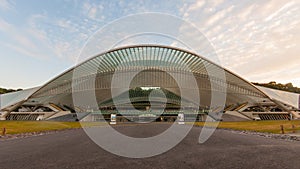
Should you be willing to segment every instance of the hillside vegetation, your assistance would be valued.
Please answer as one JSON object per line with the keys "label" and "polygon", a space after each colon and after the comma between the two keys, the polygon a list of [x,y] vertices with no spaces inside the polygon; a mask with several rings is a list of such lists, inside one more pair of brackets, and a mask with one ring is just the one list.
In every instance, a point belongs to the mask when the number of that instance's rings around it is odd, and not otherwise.
{"label": "hillside vegetation", "polygon": [[[274,82],[276,81],[272,81],[268,83],[259,83],[253,82],[254,85],[261,86],[274,89],[285,91],[296,93],[299,93],[300,95],[300,88],[299,88],[295,86],[294,87],[292,83],[283,84],[279,83]],[[23,90],[21,89],[16,89],[18,90],[12,89],[10,89],[0,88],[0,94],[3,94],[18,91]],[[148,90],[136,89],[141,91],[141,93],[149,94],[153,89],[152,90]]]}
{"label": "hillside vegetation", "polygon": [[275,81],[272,81],[268,83],[253,83],[254,85],[261,86],[274,89],[285,91],[289,92],[298,93],[300,94],[300,88],[293,86],[293,84],[291,83],[284,84],[273,82]]}
{"label": "hillside vegetation", "polygon": [[23,90],[21,89],[16,89],[18,90],[10,89],[0,88],[0,94],[3,94],[13,92]]}

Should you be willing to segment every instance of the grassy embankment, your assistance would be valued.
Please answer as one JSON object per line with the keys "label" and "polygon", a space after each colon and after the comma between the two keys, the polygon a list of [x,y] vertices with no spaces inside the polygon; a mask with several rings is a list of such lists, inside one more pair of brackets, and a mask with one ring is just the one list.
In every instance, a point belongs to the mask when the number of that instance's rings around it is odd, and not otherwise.
{"label": "grassy embankment", "polygon": [[[0,134],[2,134],[3,128],[6,128],[6,134],[28,133],[33,132],[60,130],[75,128],[82,128],[81,124],[78,122],[65,122],[43,121],[0,121]],[[283,125],[285,133],[292,133],[293,131],[292,125],[295,125],[295,132],[300,132],[300,121],[247,121],[243,122],[220,122],[217,128],[225,128],[237,130],[242,130],[262,132],[275,133],[281,133],[281,129],[280,125]],[[104,125],[107,123],[95,123],[89,122],[91,123],[81,123],[86,127]],[[196,122],[195,125],[198,126],[203,126],[205,122]],[[212,126],[217,123],[209,123],[208,126]]]}
{"label": "grassy embankment", "polygon": [[[6,130],[6,134],[10,134],[27,133],[35,132],[48,131],[52,131],[68,129],[76,128],[80,128],[82,127],[80,123],[78,122],[64,122],[46,121],[0,121],[0,136],[2,133],[4,127]],[[104,125],[104,123],[82,123],[83,125],[87,127],[92,126]]]}
{"label": "grassy embankment", "polygon": [[[283,125],[285,134],[286,133],[291,133],[295,130],[296,132],[300,132],[300,121],[246,121],[242,122],[220,122],[218,126],[218,128],[224,128],[238,130],[254,131],[259,132],[263,132],[280,134],[281,132],[281,125]],[[198,126],[203,126],[204,124],[204,122],[196,122],[195,125]],[[208,123],[208,126],[214,126],[217,124],[215,123]],[[292,128],[293,124],[295,128],[295,129]]]}

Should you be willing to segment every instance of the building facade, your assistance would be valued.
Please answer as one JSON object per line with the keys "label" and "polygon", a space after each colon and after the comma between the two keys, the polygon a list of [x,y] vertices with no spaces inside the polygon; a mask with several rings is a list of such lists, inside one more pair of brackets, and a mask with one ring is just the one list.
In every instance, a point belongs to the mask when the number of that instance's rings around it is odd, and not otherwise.
{"label": "building facade", "polygon": [[[299,118],[300,100],[300,95],[256,86],[232,72],[192,52],[168,46],[150,45],[137,45],[124,47],[111,50],[98,55],[66,71],[42,86],[12,93],[1,95],[1,120],[90,120],[94,121],[108,119],[111,114],[117,114],[120,121],[133,121],[137,118],[151,118],[163,120],[175,120],[178,113],[185,113],[187,117],[195,115],[197,120],[202,121],[209,116],[215,120],[271,120],[294,119]],[[163,113],[159,111],[164,106]]]}

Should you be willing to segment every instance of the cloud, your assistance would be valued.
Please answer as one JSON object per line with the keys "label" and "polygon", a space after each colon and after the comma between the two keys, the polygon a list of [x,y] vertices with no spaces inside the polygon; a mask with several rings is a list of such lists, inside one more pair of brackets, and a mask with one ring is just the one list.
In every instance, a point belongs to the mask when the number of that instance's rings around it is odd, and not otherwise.
{"label": "cloud", "polygon": [[12,1],[6,0],[0,0],[0,9],[6,11],[14,9],[14,3]]}
{"label": "cloud", "polygon": [[84,2],[82,8],[82,12],[84,15],[85,16],[89,19],[96,20],[104,20],[105,18],[103,10],[104,10],[104,6],[102,4],[98,4],[86,2]]}
{"label": "cloud", "polygon": [[73,32],[73,33],[78,31],[78,30],[74,24],[73,25],[72,21],[64,19],[59,19],[54,21],[56,22],[52,24],[54,25],[58,25],[57,26],[63,29],[65,29],[65,31]]}
{"label": "cloud", "polygon": [[12,27],[12,25],[8,23],[8,22],[1,18],[0,19],[0,31],[4,31],[2,32],[9,31]]}
{"label": "cloud", "polygon": [[190,5],[188,9],[186,10],[190,12],[191,11],[193,11],[198,10],[204,6],[205,2],[206,1],[197,1],[194,5]]}
{"label": "cloud", "polygon": [[6,42],[4,39],[1,42],[1,44],[7,47],[27,55],[32,55],[28,51],[32,49],[34,50],[38,49],[37,48],[33,42],[23,34],[15,27],[2,19],[0,19],[0,29],[5,36],[9,36],[11,41]]}
{"label": "cloud", "polygon": [[[73,17],[69,18],[63,18],[61,17],[57,18],[53,18],[44,14],[33,14],[28,19],[28,25],[24,31],[26,35],[36,42],[36,45],[38,45],[41,53],[44,51],[48,51],[47,54],[40,54],[45,55],[49,58],[57,58],[68,62],[74,64],[78,55],[79,55],[81,49],[85,42],[93,31],[94,27],[89,20],[82,20],[82,18]],[[29,50],[34,48],[32,46]],[[23,44],[24,48],[26,46]]]}
{"label": "cloud", "polygon": [[45,19],[45,17],[40,15],[35,15],[28,19],[28,25],[26,26],[12,25],[14,24],[9,23],[2,19],[0,19],[0,33],[2,34],[2,38],[0,40],[0,45],[12,51],[14,51],[22,55],[31,57],[43,60],[48,59],[49,59],[53,56],[51,50],[51,46],[49,42],[49,39],[44,31],[35,28],[35,20],[39,18]]}
{"label": "cloud", "polygon": [[234,9],[234,6],[231,6],[227,8],[219,11],[212,15],[207,19],[205,24],[203,25],[207,25],[205,26],[209,27],[222,19],[229,13]]}
{"label": "cloud", "polygon": [[9,43],[0,42],[0,45],[3,46],[4,46],[17,52],[23,55],[30,56],[35,58],[42,59],[40,58],[44,55],[41,55],[41,53],[27,49],[22,46]]}
{"label": "cloud", "polygon": [[268,16],[265,20],[265,21],[269,21],[273,19],[273,18],[277,16],[282,12],[290,7],[294,5],[294,2],[292,1],[288,3],[279,8],[278,10]]}
{"label": "cloud", "polygon": [[259,1],[244,1],[244,3],[235,3],[231,1],[220,2],[216,4],[206,3],[196,9],[197,3],[192,4],[182,7],[182,16],[187,20],[192,22],[199,28],[212,44],[215,48],[217,52],[222,65],[239,74],[254,81],[264,79],[270,79],[265,77],[271,77],[278,81],[282,80],[286,81],[288,77],[292,79],[299,79],[299,71],[285,76],[284,72],[289,73],[284,70],[293,71],[300,64],[299,49],[300,39],[299,35],[300,25],[300,3],[295,1],[267,1],[263,2]]}

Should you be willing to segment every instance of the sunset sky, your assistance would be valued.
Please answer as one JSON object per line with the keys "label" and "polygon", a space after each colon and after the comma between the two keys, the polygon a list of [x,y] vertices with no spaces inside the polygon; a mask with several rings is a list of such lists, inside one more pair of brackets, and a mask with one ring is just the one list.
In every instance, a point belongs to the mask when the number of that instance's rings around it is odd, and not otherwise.
{"label": "sunset sky", "polygon": [[173,15],[189,22],[197,27],[210,42],[217,52],[221,65],[252,82],[263,82],[276,81],[282,83],[292,82],[296,86],[300,87],[300,1],[279,0],[275,1],[267,0],[226,0],[188,1],[173,0],[167,1],[142,1],[138,0],[116,1],[46,0],[0,0],[0,54],[1,58],[0,67],[0,87],[9,88],[29,88],[42,85],[67,69],[75,65],[80,51],[88,38],[105,25],[121,17],[146,12],[158,12]]}

